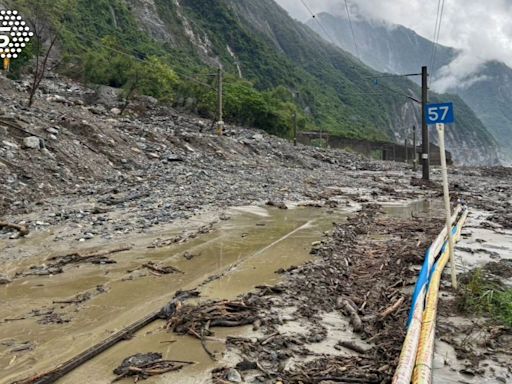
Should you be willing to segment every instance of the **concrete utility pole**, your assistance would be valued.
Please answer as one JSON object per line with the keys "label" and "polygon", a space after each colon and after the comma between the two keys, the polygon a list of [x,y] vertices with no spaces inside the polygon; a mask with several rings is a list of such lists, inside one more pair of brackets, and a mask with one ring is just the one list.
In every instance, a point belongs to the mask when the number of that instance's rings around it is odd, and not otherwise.
{"label": "concrete utility pole", "polygon": [[408,136],[406,133],[405,144],[405,163],[408,163],[408,137],[406,136]]}
{"label": "concrete utility pole", "polygon": [[427,66],[423,66],[422,69],[422,127],[422,154],[423,180],[429,180],[430,178],[429,138],[428,127],[426,121],[426,106],[428,102],[428,71]]}
{"label": "concrete utility pole", "polygon": [[224,125],[223,116],[223,73],[222,68],[223,67],[219,66],[218,73],[218,82],[217,99],[218,103],[217,116],[217,134],[220,136],[224,135],[223,134]]}
{"label": "concrete utility pole", "polygon": [[417,149],[416,130],[416,126],[413,126],[413,171],[416,172],[417,170]]}

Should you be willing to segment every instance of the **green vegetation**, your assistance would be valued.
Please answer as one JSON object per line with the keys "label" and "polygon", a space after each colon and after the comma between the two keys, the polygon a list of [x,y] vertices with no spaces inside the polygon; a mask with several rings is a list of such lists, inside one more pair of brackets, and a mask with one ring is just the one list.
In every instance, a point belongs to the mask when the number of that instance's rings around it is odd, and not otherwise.
{"label": "green vegetation", "polygon": [[512,289],[504,287],[500,284],[486,279],[482,270],[478,269],[470,273],[466,284],[462,284],[458,299],[458,306],[463,312],[482,315],[489,315],[494,319],[501,321],[507,326],[512,327]]}
{"label": "green vegetation", "polygon": [[[204,116],[211,117],[216,114],[216,61],[222,62],[225,72],[225,121],[250,125],[290,138],[292,114],[297,113],[300,130],[321,130],[347,137],[387,141],[394,138],[393,130],[403,122],[403,107],[407,100],[406,95],[418,94],[418,86],[405,79],[381,79],[377,82],[371,79],[376,73],[348,54],[323,41],[305,26],[293,20],[271,0],[180,0],[179,5],[173,0],[154,0],[155,8],[142,8],[141,2],[124,0],[39,0],[45,11],[40,15],[34,14],[33,0],[7,0],[8,5],[26,15],[44,18],[59,34],[59,52],[63,59],[58,71],[89,84],[103,84],[123,89],[127,99],[136,94],[145,94],[180,106],[184,104]],[[474,115],[463,113],[458,122],[464,130],[485,131]],[[26,49],[26,59],[17,61],[15,76],[27,63],[31,53]],[[244,78],[238,77],[238,66]],[[147,21],[147,13],[155,11]]]}

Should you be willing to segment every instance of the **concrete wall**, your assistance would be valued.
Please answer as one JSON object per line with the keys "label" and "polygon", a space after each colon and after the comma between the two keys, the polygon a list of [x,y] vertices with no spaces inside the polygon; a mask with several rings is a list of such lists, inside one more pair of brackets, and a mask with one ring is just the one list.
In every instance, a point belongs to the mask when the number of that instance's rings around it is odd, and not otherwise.
{"label": "concrete wall", "polygon": [[[406,150],[405,144],[400,144],[387,142],[355,139],[352,139],[325,133],[321,134],[318,132],[300,132],[298,135],[298,142],[308,145],[312,145],[315,141],[322,140],[328,147],[343,149],[359,153],[365,156],[390,161],[405,162],[407,160],[412,162],[414,155],[414,150],[411,142]],[[431,164],[436,165],[440,165],[440,151],[438,146],[431,144],[430,148]],[[446,153],[448,165],[452,163],[452,157],[451,153],[447,151]],[[418,162],[420,160],[421,146],[417,146],[416,150]]]}

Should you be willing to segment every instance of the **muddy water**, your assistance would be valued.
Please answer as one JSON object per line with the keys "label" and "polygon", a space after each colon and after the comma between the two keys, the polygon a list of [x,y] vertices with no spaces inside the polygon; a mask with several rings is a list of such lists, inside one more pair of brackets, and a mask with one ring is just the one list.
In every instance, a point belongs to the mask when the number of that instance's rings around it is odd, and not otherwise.
{"label": "muddy water", "polygon": [[[53,276],[20,278],[0,290],[0,383],[5,383],[45,371],[70,358],[128,325],[163,306],[178,289],[189,289],[201,286],[203,299],[231,298],[248,291],[258,284],[272,284],[279,278],[274,271],[308,261],[311,242],[320,239],[324,231],[332,228],[332,222],[342,220],[347,213],[309,208],[282,210],[247,207],[230,211],[232,219],[218,224],[212,232],[184,244],[155,249],[135,246],[132,250],[112,255],[117,264],[66,266],[63,274]],[[177,337],[162,330],[162,323],[154,323],[136,334],[132,340],[121,343],[61,380],[62,383],[108,383],[113,379],[112,371],[125,357],[138,352],[162,352],[166,358],[196,361],[196,364],[180,372],[153,379],[153,382],[201,383],[205,380],[204,372],[215,365],[204,352],[197,341],[187,337]],[[9,272],[30,265],[40,265],[45,258],[63,254],[62,249],[52,250],[52,243],[42,235],[37,241],[42,253],[34,252],[31,259],[9,264]],[[140,266],[149,261],[166,266],[172,266],[183,272],[169,275],[155,276]],[[47,312],[52,309],[67,323],[42,325],[38,322],[42,317],[31,314],[32,309]],[[84,292],[92,293],[91,299],[81,304],[54,304],[54,301],[64,301]],[[228,334],[245,333],[246,329],[217,331],[216,335],[220,340]],[[221,351],[222,343],[211,342],[210,349]],[[15,351],[25,345],[30,345],[30,350]],[[219,276],[206,284],[200,284],[212,276]],[[106,292],[100,294],[96,288],[100,284]],[[117,247],[111,244],[108,249]]]}

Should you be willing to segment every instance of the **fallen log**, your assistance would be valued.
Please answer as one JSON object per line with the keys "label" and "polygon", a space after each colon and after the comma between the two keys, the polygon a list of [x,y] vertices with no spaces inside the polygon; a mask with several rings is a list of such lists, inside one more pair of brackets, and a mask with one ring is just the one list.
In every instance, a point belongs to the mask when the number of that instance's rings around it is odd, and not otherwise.
{"label": "fallen log", "polygon": [[19,232],[20,236],[23,237],[29,234],[30,231],[29,230],[27,225],[21,225],[5,222],[0,222],[0,229],[2,228],[13,229]]}
{"label": "fallen log", "polygon": [[348,300],[346,300],[346,299],[342,301],[343,307],[348,313],[350,317],[350,321],[355,332],[361,332],[363,329],[363,324],[361,320],[361,319],[357,313],[357,310],[350,304]]}

